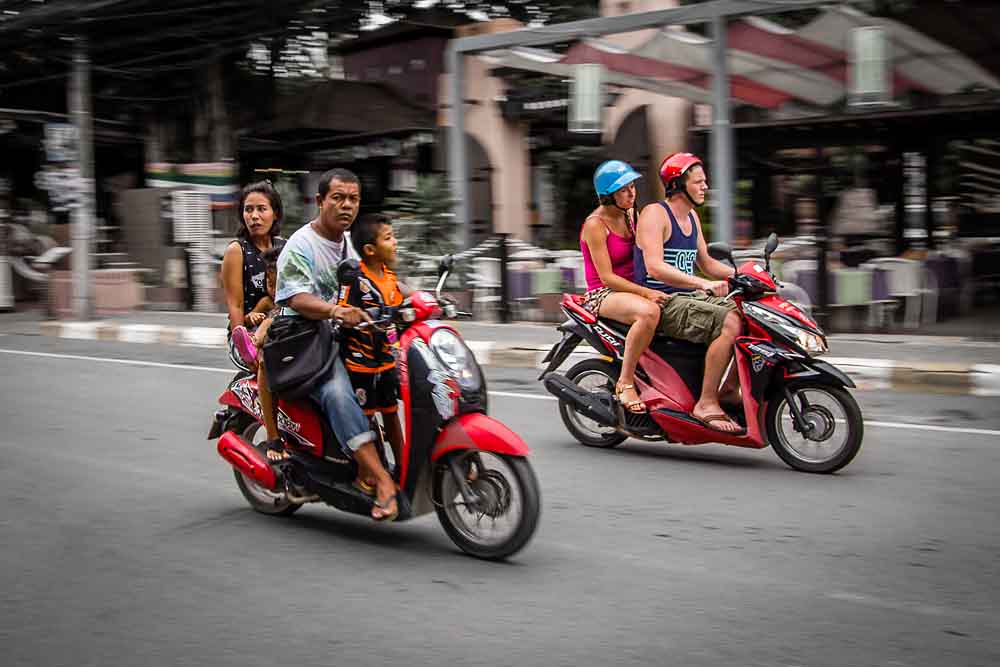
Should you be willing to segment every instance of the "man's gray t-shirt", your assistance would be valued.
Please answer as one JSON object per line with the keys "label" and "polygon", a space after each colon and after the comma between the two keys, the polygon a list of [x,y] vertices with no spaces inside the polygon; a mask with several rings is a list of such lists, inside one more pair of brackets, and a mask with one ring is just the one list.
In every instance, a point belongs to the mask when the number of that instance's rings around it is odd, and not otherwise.
{"label": "man's gray t-shirt", "polygon": [[360,259],[350,240],[350,235],[347,231],[340,242],[331,241],[322,237],[315,231],[311,223],[302,227],[289,238],[278,259],[275,301],[282,306],[283,315],[298,315],[287,303],[290,298],[299,293],[309,293],[328,302],[335,302],[339,294],[339,285],[337,279],[337,267],[343,258]]}

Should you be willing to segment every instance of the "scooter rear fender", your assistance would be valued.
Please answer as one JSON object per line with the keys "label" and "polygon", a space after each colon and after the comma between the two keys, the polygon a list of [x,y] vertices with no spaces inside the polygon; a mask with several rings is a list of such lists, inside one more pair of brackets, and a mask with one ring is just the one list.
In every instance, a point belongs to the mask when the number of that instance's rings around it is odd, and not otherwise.
{"label": "scooter rear fender", "polygon": [[531,454],[527,444],[515,433],[502,423],[482,413],[472,413],[459,416],[449,422],[440,432],[431,450],[431,461],[435,462],[452,451],[473,449],[511,456],[525,457]]}

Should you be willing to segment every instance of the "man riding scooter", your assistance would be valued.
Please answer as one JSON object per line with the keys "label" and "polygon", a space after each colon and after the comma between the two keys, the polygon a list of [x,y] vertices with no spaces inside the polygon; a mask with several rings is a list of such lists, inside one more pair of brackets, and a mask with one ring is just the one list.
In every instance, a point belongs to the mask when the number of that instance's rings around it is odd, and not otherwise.
{"label": "man riding scooter", "polygon": [[[741,331],[741,321],[732,302],[724,298],[729,291],[727,279],[734,275],[734,269],[709,256],[707,246],[695,208],[705,203],[708,184],[703,162],[691,153],[675,153],[664,159],[658,172],[665,189],[665,199],[648,205],[642,210],[637,227],[635,258],[635,281],[642,285],[671,295],[661,313],[660,331],[670,337],[707,345],[702,392],[690,415],[709,428],[726,434],[740,434],[744,430],[727,416],[720,403],[720,381],[732,358],[735,340]],[[738,404],[738,378],[731,372],[722,391],[721,401]],[[704,275],[714,279],[709,281],[694,274],[696,265]]]}

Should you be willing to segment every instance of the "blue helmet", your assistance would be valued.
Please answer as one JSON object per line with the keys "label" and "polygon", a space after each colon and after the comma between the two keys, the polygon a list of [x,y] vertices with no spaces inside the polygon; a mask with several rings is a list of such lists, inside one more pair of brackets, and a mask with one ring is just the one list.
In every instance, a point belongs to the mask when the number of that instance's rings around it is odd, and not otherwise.
{"label": "blue helmet", "polygon": [[593,181],[596,192],[598,196],[610,195],[641,177],[628,163],[618,160],[609,160],[599,165],[594,174]]}

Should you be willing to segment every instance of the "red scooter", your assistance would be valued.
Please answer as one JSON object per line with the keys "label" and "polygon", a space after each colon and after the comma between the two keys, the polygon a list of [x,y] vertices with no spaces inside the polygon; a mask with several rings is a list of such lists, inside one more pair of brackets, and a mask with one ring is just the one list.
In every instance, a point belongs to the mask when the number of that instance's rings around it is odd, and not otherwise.
{"label": "red scooter", "polygon": [[[540,493],[524,441],[502,423],[488,416],[485,378],[472,353],[456,331],[439,318],[457,316],[454,305],[440,301],[440,291],[453,265],[450,256],[442,260],[436,294],[417,292],[386,316],[375,321],[375,325],[395,324],[400,332],[398,368],[402,404],[400,410],[405,432],[400,460],[389,463],[380,428],[376,428],[382,458],[399,486],[400,521],[435,512],[449,537],[466,553],[486,559],[504,559],[523,548],[535,532],[540,512]],[[356,515],[370,516],[374,498],[354,487],[358,466],[343,452],[319,407],[310,400],[278,401],[278,425],[292,455],[288,460],[271,465],[264,454],[264,435],[256,378],[243,375],[236,377],[218,400],[227,408],[217,411],[208,438],[218,438],[217,453],[233,466],[237,485],[252,509],[267,514],[289,516],[306,503],[323,502]],[[342,281],[358,266],[349,259],[340,269]]]}
{"label": "red scooter", "polygon": [[[843,372],[815,357],[828,350],[825,335],[807,314],[777,294],[777,281],[770,268],[770,257],[779,242],[773,233],[765,245],[765,267],[753,261],[744,263],[729,280],[730,294],[744,323],[729,372],[735,367],[741,385],[742,405],[724,407],[731,418],[745,428],[744,434],[726,434],[708,427],[690,415],[702,388],[706,347],[657,335],[639,360],[635,383],[649,413],[635,414],[618,408],[613,393],[622,362],[628,325],[595,316],[580,306],[580,296],[565,294],[561,306],[569,319],[558,328],[564,335],[543,360],[547,365],[540,378],[549,392],[559,398],[559,412],[568,431],[583,444],[596,447],[616,447],[628,437],[687,444],[718,443],[753,448],[771,446],[788,466],[804,472],[831,473],[844,467],[857,455],[863,439],[863,419],[858,405],[847,389],[856,386]],[[554,372],[584,339],[602,355],[574,364],[564,375]],[[729,246],[715,242],[708,247],[711,256],[736,266]]]}

